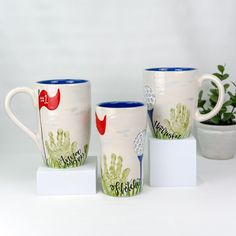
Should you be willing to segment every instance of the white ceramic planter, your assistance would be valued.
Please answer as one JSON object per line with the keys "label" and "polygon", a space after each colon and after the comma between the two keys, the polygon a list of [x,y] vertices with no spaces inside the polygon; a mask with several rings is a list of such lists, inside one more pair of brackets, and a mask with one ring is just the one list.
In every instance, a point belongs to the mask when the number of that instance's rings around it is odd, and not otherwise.
{"label": "white ceramic planter", "polygon": [[234,157],[236,150],[236,125],[223,126],[209,125],[197,122],[196,123],[196,133],[201,153],[204,157],[212,159],[223,160],[229,159]]}

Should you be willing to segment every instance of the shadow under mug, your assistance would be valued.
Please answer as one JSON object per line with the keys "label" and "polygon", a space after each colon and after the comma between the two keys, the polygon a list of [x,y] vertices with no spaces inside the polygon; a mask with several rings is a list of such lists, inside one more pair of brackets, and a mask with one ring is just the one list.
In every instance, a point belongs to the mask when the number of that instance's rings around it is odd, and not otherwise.
{"label": "shadow under mug", "polygon": [[101,175],[102,189],[105,194],[118,197],[127,196],[125,197],[133,196],[141,192],[143,179],[143,169],[142,164],[146,131],[146,107],[143,103],[127,101],[123,102],[106,102],[98,104],[96,108],[96,124],[99,135],[101,150]]}
{"label": "shadow under mug", "polygon": [[[12,90],[8,93],[5,99],[5,110],[14,123],[32,138],[40,150],[44,158],[46,165],[53,168],[61,168],[76,167],[84,164],[87,157],[90,135],[91,104],[90,99],[90,82],[86,80],[72,79],[66,79],[62,80],[46,80],[36,82],[34,89],[23,87],[19,87]],[[11,108],[11,100],[17,93],[24,93],[29,94],[32,98],[34,107],[36,108],[38,121],[38,132],[34,133],[20,122],[12,111]]]}
{"label": "shadow under mug", "polygon": [[[189,137],[194,119],[201,122],[208,120],[216,115],[220,110],[224,101],[224,88],[218,78],[209,74],[203,75],[199,77],[197,74],[197,69],[185,67],[162,67],[160,68],[153,68],[145,69],[144,74],[144,93],[149,120],[149,124],[153,137],[161,139],[181,139]],[[200,114],[197,108],[197,101],[199,88],[206,79],[214,83],[217,87],[219,91],[219,95],[217,103],[213,110],[206,114]]]}

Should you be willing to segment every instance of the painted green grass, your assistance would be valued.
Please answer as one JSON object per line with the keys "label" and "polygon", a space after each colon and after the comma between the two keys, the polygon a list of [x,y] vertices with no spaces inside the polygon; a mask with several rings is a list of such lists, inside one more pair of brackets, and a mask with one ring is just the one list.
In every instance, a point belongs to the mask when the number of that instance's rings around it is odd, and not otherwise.
{"label": "painted green grass", "polygon": [[77,160],[72,161],[72,163],[65,163],[61,161],[60,161],[57,159],[53,159],[49,157],[50,158],[46,159],[46,165],[52,168],[69,168],[76,167],[80,166],[84,164],[86,159],[87,159],[88,147],[88,145],[84,145],[84,151],[83,156],[80,160],[79,163]]}
{"label": "painted green grass", "polygon": [[[128,168],[123,169],[122,164],[123,160],[121,156],[117,156],[116,154],[112,154],[110,164],[108,167],[107,160],[107,158],[104,154],[103,159],[103,168],[101,171],[101,175],[102,189],[105,194],[116,197],[127,197],[134,196],[141,192],[141,185],[140,180],[128,180],[129,172],[130,174],[130,169]],[[124,192],[125,186],[127,190],[129,188],[126,186],[131,186],[135,182],[135,186],[131,189]],[[119,184],[119,188],[115,188],[115,187],[117,183]]]}

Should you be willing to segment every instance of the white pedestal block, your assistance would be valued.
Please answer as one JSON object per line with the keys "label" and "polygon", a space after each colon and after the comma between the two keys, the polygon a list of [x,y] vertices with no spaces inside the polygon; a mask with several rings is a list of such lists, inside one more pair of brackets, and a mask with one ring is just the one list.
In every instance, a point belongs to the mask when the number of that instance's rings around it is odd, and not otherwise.
{"label": "white pedestal block", "polygon": [[162,140],[149,137],[149,156],[150,178],[150,186],[165,187],[190,186],[196,185],[196,140],[192,135],[188,138],[179,140]]}
{"label": "white pedestal block", "polygon": [[97,157],[87,157],[85,164],[79,167],[75,168],[61,169],[57,169],[51,168],[44,166],[39,167],[37,171],[37,193],[41,195],[68,195],[91,194],[96,194],[96,182],[97,172],[96,168],[97,164]]}

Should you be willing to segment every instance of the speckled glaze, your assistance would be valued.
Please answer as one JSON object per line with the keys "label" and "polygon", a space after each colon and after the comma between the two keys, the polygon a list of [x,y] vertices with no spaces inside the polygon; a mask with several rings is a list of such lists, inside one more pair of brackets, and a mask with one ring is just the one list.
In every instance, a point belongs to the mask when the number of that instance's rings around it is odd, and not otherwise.
{"label": "speckled glaze", "polygon": [[[153,137],[161,139],[180,139],[189,137],[192,128],[193,120],[204,121],[209,119],[217,114],[223,104],[224,96],[224,89],[219,79],[212,75],[204,75],[199,77],[195,68],[184,68],[180,67],[174,68],[156,68],[146,69],[144,72],[144,93],[147,106],[149,121],[149,126],[152,132]],[[215,83],[219,90],[219,98],[217,104],[213,110],[207,114],[201,115],[197,109],[197,101],[199,88],[203,81],[209,80]]]}
{"label": "speckled glaze", "polygon": [[[44,161],[49,167],[56,168],[61,168],[76,167],[84,164],[87,157],[90,134],[91,113],[90,90],[90,82],[85,80],[56,80],[40,81],[35,84],[33,89],[23,87],[15,89],[9,92],[6,98],[5,105],[6,110],[10,118],[24,131],[34,140],[42,153]],[[21,123],[12,112],[10,106],[11,99],[18,93],[27,93],[31,95],[37,112],[38,124],[38,132],[35,134]]]}
{"label": "speckled glaze", "polygon": [[[146,106],[141,103],[131,102],[125,102],[125,105],[121,102],[112,102],[110,103],[102,103],[97,105],[96,110],[96,121],[101,147],[101,171],[103,192],[112,196],[132,196],[137,194],[141,191],[143,175],[142,164],[146,131]],[[126,103],[130,103],[129,107]]]}

